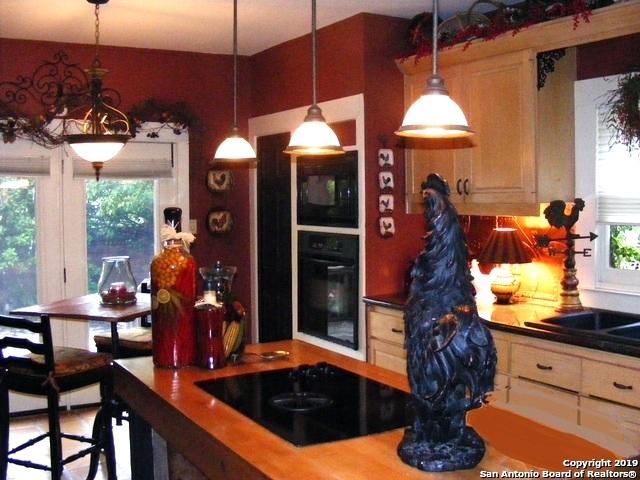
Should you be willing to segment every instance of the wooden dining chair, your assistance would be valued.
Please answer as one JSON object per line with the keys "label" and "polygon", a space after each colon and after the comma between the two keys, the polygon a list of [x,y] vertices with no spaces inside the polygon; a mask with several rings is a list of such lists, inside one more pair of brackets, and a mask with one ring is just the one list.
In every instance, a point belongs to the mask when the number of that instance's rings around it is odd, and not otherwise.
{"label": "wooden dining chair", "polygon": [[[0,429],[0,480],[5,480],[9,463],[51,472],[51,479],[59,480],[65,465],[91,453],[91,459],[87,480],[94,479],[97,469],[101,450],[105,453],[108,480],[116,480],[115,456],[111,426],[112,374],[109,355],[92,352],[82,349],[53,346],[49,317],[45,316],[33,321],[22,318],[0,315],[0,326],[9,328],[11,332],[0,338],[0,416],[3,420]],[[9,450],[9,391],[46,396],[49,428],[48,432],[35,437]],[[92,438],[60,432],[59,399],[61,393],[95,384],[100,385],[101,405],[95,420]],[[16,458],[16,454],[49,437],[50,453],[50,466],[23,459]],[[64,459],[62,452],[62,438],[80,442],[89,445]],[[39,334],[40,340],[35,340],[28,332]]]}

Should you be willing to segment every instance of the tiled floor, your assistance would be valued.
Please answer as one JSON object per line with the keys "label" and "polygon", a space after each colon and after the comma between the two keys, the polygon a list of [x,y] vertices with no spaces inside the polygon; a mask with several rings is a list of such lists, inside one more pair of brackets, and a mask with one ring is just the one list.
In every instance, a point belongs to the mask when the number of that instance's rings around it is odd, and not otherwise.
{"label": "tiled floor", "polygon": [[[12,418],[10,422],[10,448],[20,444],[33,437],[48,430],[48,424],[46,415],[39,415],[16,418]],[[128,424],[124,422],[120,427],[113,422],[114,443],[116,451],[117,473],[118,480],[131,480],[129,449]],[[63,432],[91,436],[93,421],[96,409],[82,409],[61,413],[61,428]],[[49,472],[9,464],[7,480],[41,480],[50,479]],[[24,458],[38,463],[49,464],[49,447],[48,438],[22,451],[18,458]],[[88,471],[89,459],[88,455],[67,465],[62,476],[63,480],[78,480],[85,479]],[[75,441],[64,439],[63,444],[63,453],[66,457],[74,452],[80,444]],[[107,480],[106,468],[103,457],[96,476],[96,480]]]}

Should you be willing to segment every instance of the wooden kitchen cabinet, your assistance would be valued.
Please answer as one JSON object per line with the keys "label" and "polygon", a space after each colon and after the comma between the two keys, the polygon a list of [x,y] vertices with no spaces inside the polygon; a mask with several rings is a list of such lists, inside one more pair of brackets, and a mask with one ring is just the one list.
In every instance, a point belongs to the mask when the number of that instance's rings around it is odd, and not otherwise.
{"label": "wooden kitchen cabinet", "polygon": [[[574,179],[573,84],[576,78],[575,49],[567,49],[564,57],[556,62],[554,72],[548,74],[543,89],[537,90],[537,59],[535,49],[522,49],[465,62],[464,53],[456,52],[453,63],[447,60],[447,50],[442,53],[443,65],[439,70],[452,97],[462,108],[475,134],[470,138],[453,140],[408,140],[405,148],[407,207],[408,213],[422,213],[421,184],[429,173],[438,172],[448,181],[451,191],[451,199],[461,214],[490,215],[539,215],[539,203],[557,199],[572,200]],[[408,69],[405,78],[405,108],[422,94],[426,79],[430,72]]]}
{"label": "wooden kitchen cabinet", "polygon": [[500,339],[508,342],[511,356],[510,360],[508,408],[549,425],[571,431],[603,445],[609,445],[622,455],[637,454],[640,450],[640,408],[639,382],[640,376],[640,358],[606,352],[504,332],[500,332]]}
{"label": "wooden kitchen cabinet", "polygon": [[404,348],[404,324],[403,311],[396,309],[373,305],[367,306],[367,361],[373,364],[399,373],[406,374],[406,352]]}

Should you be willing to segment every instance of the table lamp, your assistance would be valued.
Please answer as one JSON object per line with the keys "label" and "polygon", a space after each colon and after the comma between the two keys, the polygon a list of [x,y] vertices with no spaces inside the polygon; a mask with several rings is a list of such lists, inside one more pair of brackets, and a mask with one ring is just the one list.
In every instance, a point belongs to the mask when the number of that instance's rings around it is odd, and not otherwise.
{"label": "table lamp", "polygon": [[520,283],[513,275],[511,269],[511,264],[531,263],[531,255],[525,249],[514,228],[495,228],[491,233],[486,244],[485,244],[478,257],[479,263],[489,263],[500,264],[498,271],[491,284],[491,291],[496,297],[496,303],[501,304],[506,304],[510,303],[512,295],[518,290]]}

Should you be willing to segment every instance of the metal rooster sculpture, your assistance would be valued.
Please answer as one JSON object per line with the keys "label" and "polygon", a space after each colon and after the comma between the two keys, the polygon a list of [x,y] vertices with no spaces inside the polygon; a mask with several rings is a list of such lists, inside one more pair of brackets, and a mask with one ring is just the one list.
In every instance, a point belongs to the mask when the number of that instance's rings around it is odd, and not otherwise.
{"label": "metal rooster sculpture", "polygon": [[[580,235],[573,232],[573,228],[579,219],[579,215],[586,205],[582,198],[575,198],[569,213],[565,213],[567,206],[563,200],[553,200],[543,212],[549,224],[554,227],[564,229],[566,234],[560,238],[552,238],[547,235],[536,235],[536,242],[539,247],[548,247],[548,253],[552,256],[558,253],[566,254],[563,266],[563,277],[560,283],[562,288],[559,297],[559,302],[556,310],[562,312],[571,312],[583,310],[579,294],[575,255],[582,255],[586,257],[591,256],[591,248],[585,248],[579,251],[575,250],[575,240],[588,239],[592,242],[598,237],[592,232],[587,235]],[[565,250],[559,251],[549,245],[552,241],[561,242],[567,246]]]}
{"label": "metal rooster sculpture", "polygon": [[405,314],[405,343],[407,350],[407,368],[415,414],[413,424],[405,430],[404,436],[398,447],[398,454],[405,463],[422,470],[437,472],[471,468],[478,464],[485,452],[484,440],[465,421],[466,411],[481,406],[487,393],[493,390],[497,357],[491,334],[478,315],[467,261],[468,254],[464,236],[459,224],[457,211],[449,200],[449,186],[438,174],[430,174],[422,186],[428,231],[425,248],[416,259],[411,273],[412,284]]}

